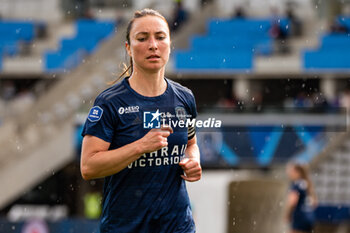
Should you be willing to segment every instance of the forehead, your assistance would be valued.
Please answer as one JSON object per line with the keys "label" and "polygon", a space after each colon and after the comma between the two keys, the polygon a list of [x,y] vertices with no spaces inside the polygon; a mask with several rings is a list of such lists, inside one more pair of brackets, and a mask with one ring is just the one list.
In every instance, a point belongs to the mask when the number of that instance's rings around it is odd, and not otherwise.
{"label": "forehead", "polygon": [[140,32],[144,32],[151,33],[163,31],[162,32],[168,33],[169,31],[167,24],[163,19],[157,16],[143,16],[145,17],[138,18],[134,20],[130,33],[131,34],[136,34]]}

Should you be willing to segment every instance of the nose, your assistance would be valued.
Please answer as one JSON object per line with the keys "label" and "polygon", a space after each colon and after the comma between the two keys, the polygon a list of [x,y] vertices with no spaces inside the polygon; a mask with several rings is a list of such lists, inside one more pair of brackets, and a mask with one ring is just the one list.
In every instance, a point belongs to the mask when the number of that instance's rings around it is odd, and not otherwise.
{"label": "nose", "polygon": [[149,50],[153,51],[158,49],[158,45],[156,39],[153,37],[151,37],[149,41]]}

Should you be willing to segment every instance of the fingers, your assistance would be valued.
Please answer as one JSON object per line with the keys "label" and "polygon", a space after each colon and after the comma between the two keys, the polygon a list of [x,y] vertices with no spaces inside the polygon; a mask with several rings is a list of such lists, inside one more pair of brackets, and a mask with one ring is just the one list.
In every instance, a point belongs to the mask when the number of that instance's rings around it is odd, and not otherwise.
{"label": "fingers", "polygon": [[196,161],[191,159],[185,158],[181,160],[179,164],[182,168],[188,170],[196,167],[200,164]]}
{"label": "fingers", "polygon": [[185,180],[189,182],[194,182],[200,180],[201,177],[200,176],[198,177],[189,177],[182,175],[180,176]]}
{"label": "fingers", "polygon": [[185,166],[188,161],[189,163],[189,159],[188,158],[184,158],[180,161],[179,165],[182,167]]}
{"label": "fingers", "polygon": [[168,137],[172,132],[173,134],[173,129],[169,126],[162,126],[161,128],[151,129],[151,131],[159,132],[161,136],[166,137]]}
{"label": "fingers", "polygon": [[197,181],[201,179],[202,170],[200,165],[198,161],[194,160],[195,159],[184,158],[179,164],[184,171],[186,175],[181,175],[182,178],[187,181],[192,182]]}
{"label": "fingers", "polygon": [[173,130],[171,126],[163,125],[162,125],[160,129],[163,131],[170,131],[168,132],[173,133]]}
{"label": "fingers", "polygon": [[194,176],[197,174],[200,174],[201,172],[201,168],[198,166],[197,166],[193,168],[185,171],[185,173],[187,177]]}
{"label": "fingers", "polygon": [[154,128],[149,131],[142,139],[141,141],[143,145],[143,152],[146,153],[161,149],[162,148],[168,146],[167,136],[168,137],[172,132],[173,134],[173,129],[169,126],[163,126],[160,128]]}

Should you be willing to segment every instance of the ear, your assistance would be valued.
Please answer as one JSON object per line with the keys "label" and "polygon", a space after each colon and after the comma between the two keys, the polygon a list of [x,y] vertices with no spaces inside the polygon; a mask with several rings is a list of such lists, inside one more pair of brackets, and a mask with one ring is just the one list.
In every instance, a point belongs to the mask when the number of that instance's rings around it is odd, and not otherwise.
{"label": "ear", "polygon": [[126,40],[125,45],[125,47],[127,52],[130,57],[132,57],[130,46],[128,42]]}

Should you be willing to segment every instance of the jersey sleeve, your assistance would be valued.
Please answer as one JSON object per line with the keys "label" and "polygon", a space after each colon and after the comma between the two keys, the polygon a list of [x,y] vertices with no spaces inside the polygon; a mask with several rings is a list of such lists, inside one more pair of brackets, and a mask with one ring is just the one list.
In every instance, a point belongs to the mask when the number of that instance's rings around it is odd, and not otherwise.
{"label": "jersey sleeve", "polygon": [[291,185],[290,190],[293,191],[294,191],[300,194],[300,193],[304,192],[307,188],[307,185],[305,181],[295,181],[297,182],[293,182]]}
{"label": "jersey sleeve", "polygon": [[292,191],[296,191],[294,192],[300,193],[300,189],[297,183],[293,182],[290,187],[291,192]]}
{"label": "jersey sleeve", "polygon": [[82,132],[82,136],[89,135],[95,136],[107,142],[111,143],[113,138],[114,132],[116,128],[116,118],[115,113],[109,103],[102,98],[97,97],[95,101],[94,106],[90,109]]}
{"label": "jersey sleeve", "polygon": [[[190,95],[189,102],[190,118],[191,120],[196,118],[198,114],[197,111],[196,107],[196,103],[195,98],[191,90]],[[194,137],[196,132],[195,127],[196,126],[189,126],[188,129],[188,140],[190,140]]]}

